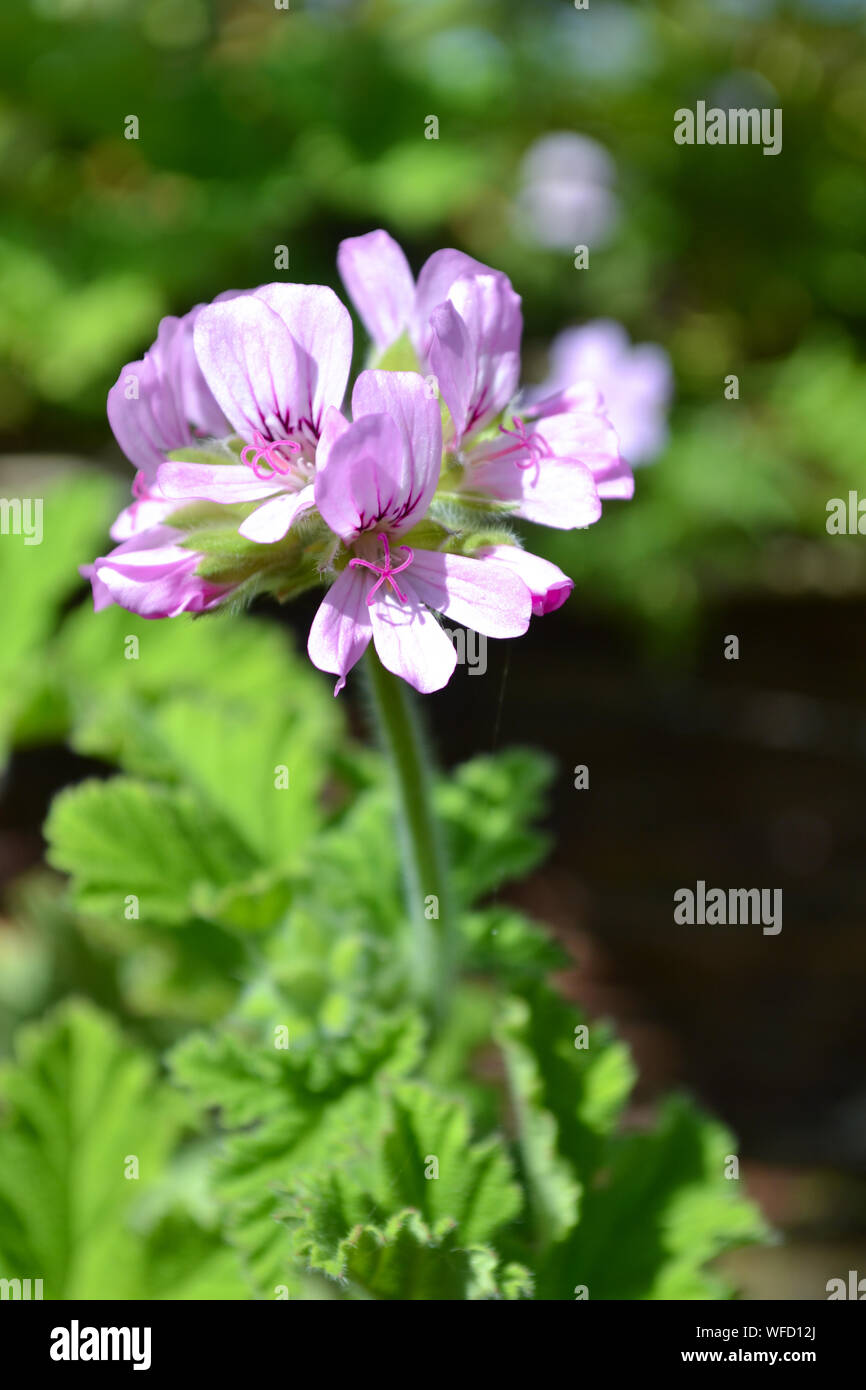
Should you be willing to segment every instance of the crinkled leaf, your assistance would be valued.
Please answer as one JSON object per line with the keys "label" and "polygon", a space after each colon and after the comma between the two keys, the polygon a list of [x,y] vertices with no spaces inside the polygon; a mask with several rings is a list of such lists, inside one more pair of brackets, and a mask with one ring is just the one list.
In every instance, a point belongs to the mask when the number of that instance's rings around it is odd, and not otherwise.
{"label": "crinkled leaf", "polygon": [[181,925],[195,915],[193,904],[206,892],[226,888],[250,875],[256,867],[253,857],[236,833],[186,790],[167,788],[121,777],[105,781],[90,780],[62,792],[53,803],[45,828],[50,864],[70,874],[75,901],[82,911],[123,918],[127,896],[136,895],[141,920],[169,926]]}
{"label": "crinkled leaf", "polygon": [[[177,1095],[155,1085],[156,1069],[149,1056],[125,1041],[112,1021],[82,1001],[64,1005],[43,1023],[20,1030],[15,1061],[0,1072],[0,1277],[43,1278],[46,1299],[134,1298],[141,1295],[147,1257],[145,1240],[133,1230],[132,1218],[139,1199],[159,1178],[177,1132],[180,1117]],[[138,1179],[124,1176],[133,1156],[138,1162]]]}
{"label": "crinkled leaf", "polygon": [[313,1268],[319,1268],[370,1298],[383,1301],[518,1299],[531,1296],[532,1281],[528,1271],[513,1263],[502,1267],[494,1250],[488,1247],[465,1247],[455,1224],[445,1219],[432,1230],[414,1210],[397,1213],[382,1229],[368,1224],[356,1226],[337,1246],[334,1255],[327,1255],[322,1232],[315,1228],[315,1220],[328,1224],[323,1212],[311,1209],[308,1216],[311,1228],[300,1237],[299,1246]]}
{"label": "crinkled leaf", "polygon": [[532,826],[544,809],[544,791],[552,775],[548,758],[530,750],[514,749],[494,755],[475,758],[459,767],[449,779],[441,781],[437,789],[437,804],[448,828],[455,879],[463,901],[473,902],[506,880],[523,875],[539,861],[547,848],[547,837]]}

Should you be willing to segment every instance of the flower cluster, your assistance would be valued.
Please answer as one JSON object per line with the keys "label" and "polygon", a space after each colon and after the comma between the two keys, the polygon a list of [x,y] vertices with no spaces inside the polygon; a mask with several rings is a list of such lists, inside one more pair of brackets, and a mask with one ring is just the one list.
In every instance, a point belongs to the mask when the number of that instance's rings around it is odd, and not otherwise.
{"label": "flower cluster", "polygon": [[247,292],[229,292],[179,318],[162,319],[156,342],[142,360],[126,366],[108,396],[108,415],[115,437],[137,470],[132,501],[111,528],[117,548],[87,567],[97,609],[114,602],[149,618],[201,612],[267,591],[282,600],[323,582],[329,586],[312,624],[307,650],[315,665],[338,676],[337,692],[372,639],[383,665],[424,693],[443,687],[452,674],[457,655],[436,614],[495,639],[524,634],[532,616],[552,612],[567,599],[573,584],[556,566],[525,551],[509,527],[512,516],[567,530],[596,522],[606,499],[631,497],[634,482],[598,390],[587,380],[560,383],[521,406],[517,397],[522,323],[520,300],[506,276],[454,249],[432,254],[415,282],[403,251],[385,231],[343,241],[337,259],[342,280],[372,341],[372,365],[353,382],[350,413],[343,409],[353,349],[351,316],[333,290],[320,286],[275,283]]}

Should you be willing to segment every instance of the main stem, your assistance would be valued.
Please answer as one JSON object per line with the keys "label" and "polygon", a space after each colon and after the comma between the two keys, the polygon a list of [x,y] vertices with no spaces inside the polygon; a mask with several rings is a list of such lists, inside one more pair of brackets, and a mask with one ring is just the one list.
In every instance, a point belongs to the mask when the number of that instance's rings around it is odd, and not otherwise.
{"label": "main stem", "polygon": [[417,713],[407,685],[383,667],[371,643],[365,660],[381,742],[388,756],[397,800],[398,827],[401,841],[407,913],[410,925],[410,971],[414,992],[440,1023],[448,1009],[455,958],[454,940],[456,928],[447,855],[434,807],[431,770]]}

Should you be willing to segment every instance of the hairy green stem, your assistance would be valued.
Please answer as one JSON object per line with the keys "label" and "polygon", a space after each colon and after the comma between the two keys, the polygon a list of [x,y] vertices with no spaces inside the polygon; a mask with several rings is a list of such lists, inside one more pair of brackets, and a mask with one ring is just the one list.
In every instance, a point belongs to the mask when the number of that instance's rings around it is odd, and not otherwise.
{"label": "hairy green stem", "polygon": [[415,993],[436,1020],[441,1021],[448,1009],[456,954],[455,941],[457,927],[451,891],[450,873],[443,837],[434,808],[431,768],[415,703],[406,684],[383,667],[371,643],[365,662],[381,741],[389,760],[396,799],[398,828],[401,844],[407,914],[410,926],[410,975]]}

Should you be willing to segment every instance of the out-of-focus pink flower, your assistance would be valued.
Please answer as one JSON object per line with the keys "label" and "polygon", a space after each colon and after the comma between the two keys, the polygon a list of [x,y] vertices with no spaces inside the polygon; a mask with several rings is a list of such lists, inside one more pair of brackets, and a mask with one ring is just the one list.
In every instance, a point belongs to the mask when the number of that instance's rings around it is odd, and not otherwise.
{"label": "out-of-focus pink flower", "polygon": [[173,617],[185,612],[200,613],[215,607],[227,596],[228,588],[211,584],[193,573],[203,557],[195,552],[182,546],[183,533],[170,526],[159,525],[141,531],[124,541],[108,554],[81,568],[81,575],[91,582],[96,612],[114,603],[145,618]]}
{"label": "out-of-focus pink flower", "polygon": [[668,438],[667,413],[673,390],[673,376],[668,355],[661,346],[649,343],[632,346],[624,328],[613,320],[595,320],[581,327],[566,330],[555,338],[551,347],[550,373],[544,384],[533,393],[536,399],[555,393],[566,393],[579,383],[590,383],[600,392],[606,411],[618,434],[623,457],[633,466],[649,462],[663,450]]}
{"label": "out-of-focus pink flower", "polygon": [[365,371],[359,377],[353,392],[353,424],[334,411],[327,425],[327,453],[316,474],[315,490],[318,512],[352,556],[321,603],[309,635],[308,652],[315,666],[339,675],[335,695],[345,685],[346,675],[372,641],[384,666],[424,693],[446,685],[456,664],[456,650],[433,616],[437,612],[490,637],[514,637],[526,631],[532,610],[529,589],[519,576],[497,562],[408,546],[402,539],[425,515],[439,478],[442,444],[439,406],[416,373]]}

